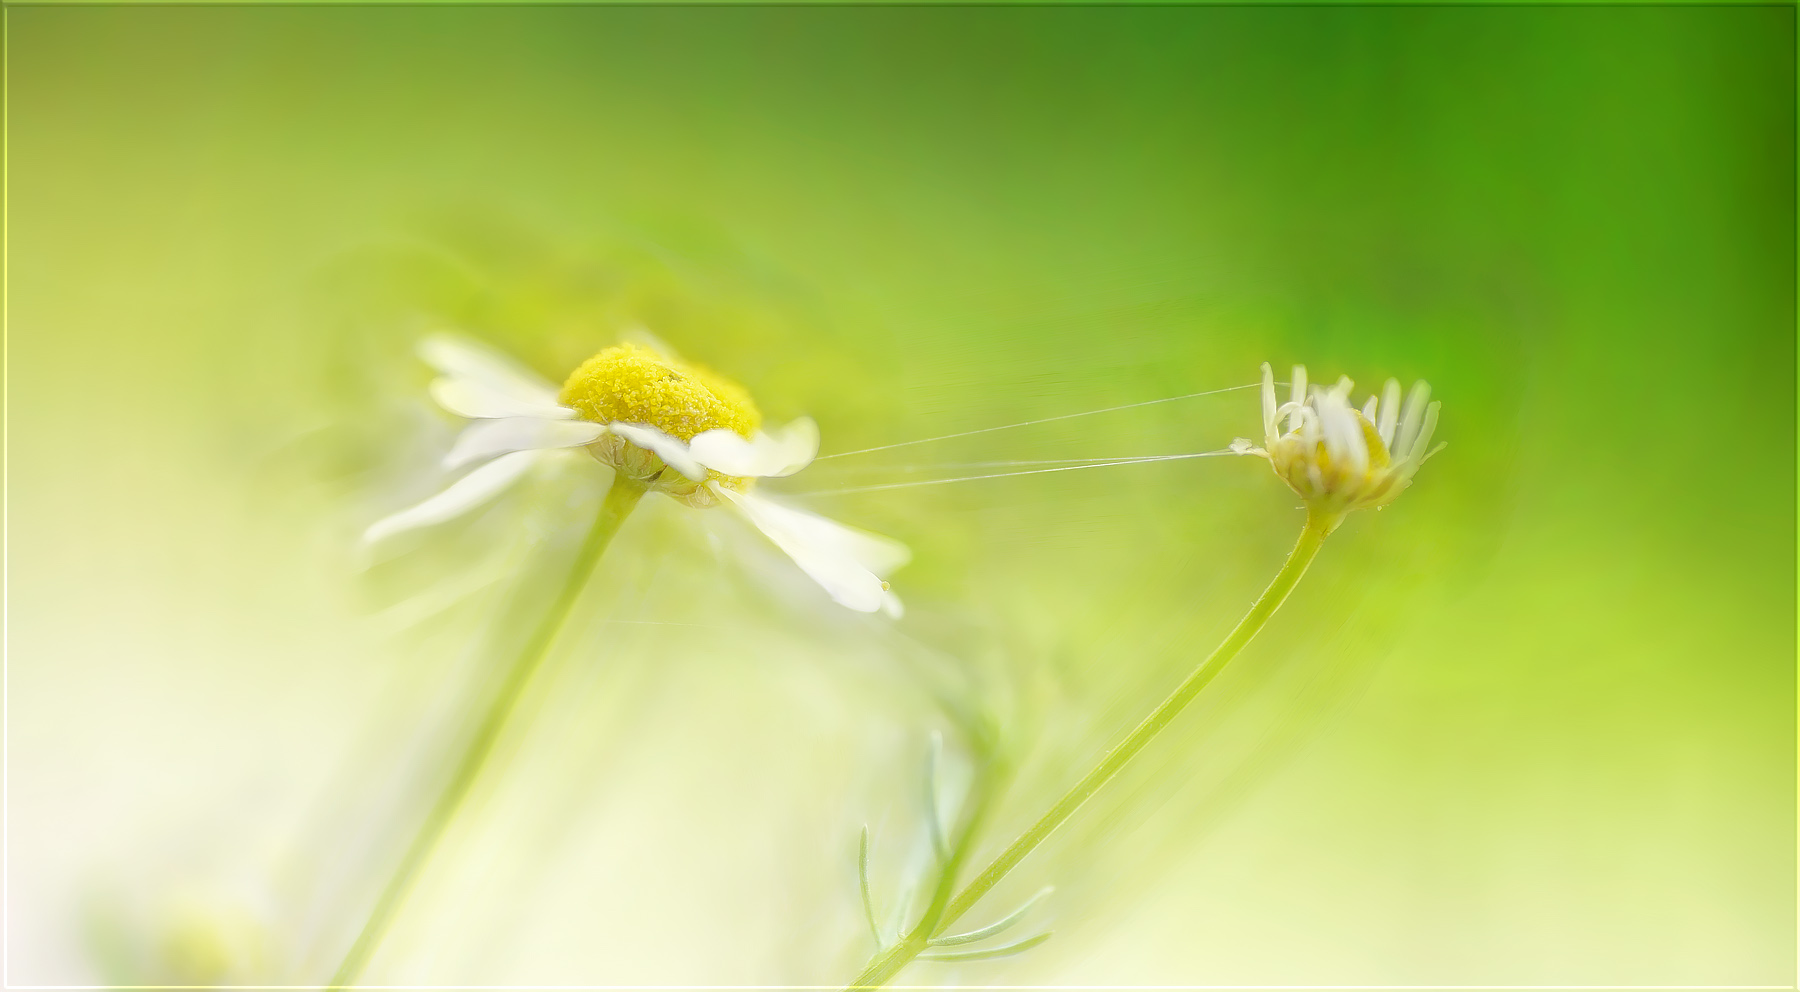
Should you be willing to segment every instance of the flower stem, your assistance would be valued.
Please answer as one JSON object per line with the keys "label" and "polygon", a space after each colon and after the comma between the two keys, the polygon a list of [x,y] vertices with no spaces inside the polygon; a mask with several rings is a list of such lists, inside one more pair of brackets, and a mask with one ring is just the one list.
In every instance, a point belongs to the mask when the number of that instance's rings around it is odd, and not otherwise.
{"label": "flower stem", "polygon": [[604,550],[646,490],[641,486],[622,477],[616,477],[575,558],[559,594],[516,657],[454,765],[448,781],[418,829],[329,985],[335,989],[353,985],[377,947],[427,861],[484,767],[521,696],[547,654]]}
{"label": "flower stem", "polygon": [[1031,827],[1021,834],[938,914],[930,914],[893,946],[878,954],[847,988],[879,988],[927,948],[927,940],[943,933],[1102,787],[1170,723],[1257,634],[1297,584],[1329,534],[1341,520],[1341,515],[1310,512],[1301,535],[1280,571],[1223,643],[1195,668],[1182,683]]}

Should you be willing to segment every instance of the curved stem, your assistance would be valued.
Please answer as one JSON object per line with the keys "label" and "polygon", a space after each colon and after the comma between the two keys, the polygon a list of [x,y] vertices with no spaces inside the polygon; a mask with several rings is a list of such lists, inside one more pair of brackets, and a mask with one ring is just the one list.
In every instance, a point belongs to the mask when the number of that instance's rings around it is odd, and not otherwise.
{"label": "curved stem", "polygon": [[329,985],[335,989],[353,984],[373,954],[431,854],[482,771],[526,686],[539,668],[607,545],[646,491],[638,484],[616,477],[574,561],[558,595],[517,656],[454,765],[450,777],[410,843]]}
{"label": "curved stem", "polygon": [[847,988],[879,988],[926,949],[928,940],[949,927],[1113,777],[1184,709],[1262,628],[1300,580],[1326,538],[1342,519],[1339,515],[1309,512],[1302,534],[1279,572],[1228,637],[1161,703],[1033,825],[1020,835],[938,914],[930,914],[900,941],[874,958]]}

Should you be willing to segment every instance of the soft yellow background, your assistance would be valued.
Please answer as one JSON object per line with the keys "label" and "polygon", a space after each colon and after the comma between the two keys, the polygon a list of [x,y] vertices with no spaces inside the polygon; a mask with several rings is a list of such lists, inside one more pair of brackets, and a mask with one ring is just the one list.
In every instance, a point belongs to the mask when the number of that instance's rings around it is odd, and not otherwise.
{"label": "soft yellow background", "polygon": [[[1273,626],[1145,758],[970,918],[983,923],[1047,882],[1054,940],[1017,960],[908,970],[916,983],[1785,984],[1794,980],[1794,14],[1792,8],[340,9],[8,9],[7,934],[11,983],[323,980],[421,797],[466,699],[604,480],[584,463],[361,568],[352,544],[366,522],[429,492],[453,424],[427,406],[412,341],[453,324],[556,376],[635,322],[747,384],[775,420],[810,412],[835,452],[1251,382],[1259,362],[1434,383],[1449,447],[1396,506],[1349,522]],[[367,977],[389,983],[832,983],[867,955],[853,875],[856,831],[875,824],[877,895],[891,906],[918,834],[919,771],[940,697],[996,710],[1025,763],[983,853],[1024,824],[1221,636],[1280,562],[1300,515],[1259,461],[1219,458],[800,500],[824,513],[907,540],[918,557],[895,581],[913,610],[897,628],[837,612],[772,550],[724,515],[649,504],[612,551],[574,629]],[[949,463],[1211,450],[1258,429],[1254,393],[1238,392],[823,463],[778,487],[792,493],[968,472]]]}

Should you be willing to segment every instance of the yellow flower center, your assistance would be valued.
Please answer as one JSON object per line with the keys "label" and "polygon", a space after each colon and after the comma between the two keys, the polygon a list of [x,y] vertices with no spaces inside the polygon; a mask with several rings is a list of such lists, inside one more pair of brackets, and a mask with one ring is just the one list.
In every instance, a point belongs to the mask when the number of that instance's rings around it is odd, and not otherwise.
{"label": "yellow flower center", "polygon": [[686,441],[707,430],[726,428],[748,439],[760,426],[761,416],[745,389],[703,367],[669,360],[651,350],[628,343],[604,349],[575,370],[563,385],[558,401],[576,410],[584,419],[600,423],[619,422],[648,425]]}

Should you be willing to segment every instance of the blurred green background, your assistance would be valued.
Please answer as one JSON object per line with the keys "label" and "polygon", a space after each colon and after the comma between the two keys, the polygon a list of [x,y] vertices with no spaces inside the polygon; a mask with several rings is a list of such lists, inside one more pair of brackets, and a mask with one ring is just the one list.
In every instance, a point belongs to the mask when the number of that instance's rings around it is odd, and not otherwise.
{"label": "blurred green background", "polygon": [[[1795,976],[1794,8],[8,8],[8,979],[13,982],[322,981],[417,804],[469,690],[593,497],[598,467],[582,465],[361,567],[352,545],[362,525],[430,491],[452,424],[427,406],[412,341],[445,325],[492,342],[554,377],[637,323],[748,385],[774,420],[811,413],[830,453],[1255,381],[1258,363],[1433,382],[1449,445],[1398,504],[1347,523],[1272,627],[1158,746],[969,918],[979,924],[1047,882],[1053,941],[1016,960],[912,968],[910,983],[1791,984]],[[833,983],[870,953],[857,912],[855,834],[873,823],[877,896],[891,906],[918,841],[918,774],[941,704],[998,712],[1021,767],[982,849],[990,855],[1221,637],[1275,569],[1300,525],[1293,498],[1257,460],[1208,459],[846,495],[803,493],[965,472],[955,462],[1214,450],[1259,428],[1249,391],[824,462],[777,487],[822,513],[906,540],[917,557],[895,580],[912,611],[897,627],[843,615],[730,518],[659,503],[633,520],[485,786],[433,863],[368,979],[396,983]]]}

